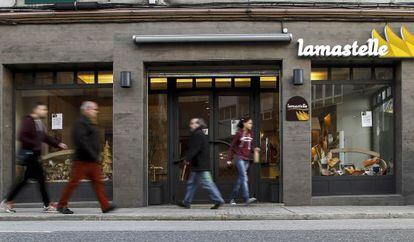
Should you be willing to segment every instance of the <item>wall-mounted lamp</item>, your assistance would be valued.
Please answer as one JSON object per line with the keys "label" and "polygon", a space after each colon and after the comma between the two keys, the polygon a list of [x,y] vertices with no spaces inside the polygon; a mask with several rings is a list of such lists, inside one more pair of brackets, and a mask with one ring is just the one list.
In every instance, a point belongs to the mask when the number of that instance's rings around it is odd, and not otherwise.
{"label": "wall-mounted lamp", "polygon": [[130,88],[132,83],[131,74],[131,72],[129,71],[121,71],[120,74],[120,86],[123,88]]}
{"label": "wall-mounted lamp", "polygon": [[303,85],[304,81],[303,73],[303,69],[294,69],[293,72],[293,84],[296,85]]}

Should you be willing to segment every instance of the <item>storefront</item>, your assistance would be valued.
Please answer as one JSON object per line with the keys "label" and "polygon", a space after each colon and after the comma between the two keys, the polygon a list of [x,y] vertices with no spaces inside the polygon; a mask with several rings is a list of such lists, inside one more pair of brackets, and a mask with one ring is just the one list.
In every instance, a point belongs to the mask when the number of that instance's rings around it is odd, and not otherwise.
{"label": "storefront", "polygon": [[[368,13],[356,22],[353,15],[344,10],[347,21],[314,17],[304,22],[296,15],[286,22],[277,12],[261,20],[261,11],[226,13],[211,9],[207,18],[203,9],[197,12],[200,21],[185,21],[186,9],[172,13],[158,9],[124,12],[120,10],[116,16],[96,13],[94,22],[81,20],[89,11],[72,13],[70,24],[64,19],[69,16],[51,17],[44,23],[44,16],[21,20],[15,25],[1,25],[0,65],[1,157],[0,191],[3,195],[17,175],[14,163],[14,155],[18,145],[15,138],[20,119],[34,100],[48,103],[50,113],[45,122],[53,136],[60,138],[71,146],[71,126],[82,100],[95,100],[99,104],[104,177],[108,195],[121,206],[130,207],[172,203],[183,197],[184,183],[179,180],[180,170],[176,163],[184,157],[188,143],[188,120],[193,117],[205,118],[209,127],[205,131],[210,140],[211,164],[213,176],[224,196],[228,198],[236,173],[225,166],[228,146],[234,132],[234,124],[242,114],[253,117],[256,145],[262,149],[260,163],[252,165],[249,174],[251,192],[263,202],[283,203],[288,205],[389,204],[414,204],[413,161],[414,127],[411,121],[413,112],[414,65],[411,39],[406,31],[400,39],[405,45],[392,43],[390,29],[396,33],[403,25],[414,34],[414,25],[390,20],[385,16],[374,23]],[[45,147],[43,161],[54,200],[58,197],[67,178],[71,160],[70,152],[61,152]],[[95,197],[85,180],[73,201],[93,201]],[[34,187],[29,187],[19,199],[25,202],[38,201]],[[152,19],[144,11],[165,16],[162,23]],[[208,197],[202,191],[195,201],[208,203]],[[389,43],[390,53],[378,48]],[[116,20],[130,17],[129,23]],[[366,45],[368,38],[378,39]],[[306,12],[297,12],[303,17],[308,16]],[[320,10],[322,14],[329,14],[329,10]]]}

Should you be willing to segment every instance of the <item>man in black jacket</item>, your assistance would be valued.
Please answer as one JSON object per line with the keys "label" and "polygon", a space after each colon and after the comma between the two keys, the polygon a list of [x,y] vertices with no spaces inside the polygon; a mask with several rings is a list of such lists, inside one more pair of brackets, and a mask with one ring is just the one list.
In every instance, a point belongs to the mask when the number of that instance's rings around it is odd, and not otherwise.
{"label": "man in black jacket", "polygon": [[97,125],[98,106],[95,102],[85,101],[81,107],[81,114],[79,118],[75,123],[73,133],[75,149],[75,156],[70,180],[64,190],[58,205],[58,211],[64,214],[73,214],[73,212],[67,207],[69,198],[82,178],[86,177],[91,180],[101,206],[101,209],[104,214],[115,209],[115,205],[110,205],[104,191],[104,188],[102,180],[102,169],[100,164],[101,160],[100,154],[101,150],[101,146],[99,138],[99,131]]}
{"label": "man in black jacket", "polygon": [[189,141],[189,149],[187,153],[186,160],[187,165],[191,165],[191,173],[187,182],[187,189],[185,197],[183,201],[178,203],[179,206],[186,208],[190,208],[194,194],[199,184],[201,183],[203,188],[207,189],[210,194],[210,198],[214,201],[214,206],[210,209],[218,209],[224,202],[222,197],[212,178],[210,167],[209,144],[207,135],[204,134],[203,129],[207,127],[203,119],[195,118],[190,121],[191,134]]}

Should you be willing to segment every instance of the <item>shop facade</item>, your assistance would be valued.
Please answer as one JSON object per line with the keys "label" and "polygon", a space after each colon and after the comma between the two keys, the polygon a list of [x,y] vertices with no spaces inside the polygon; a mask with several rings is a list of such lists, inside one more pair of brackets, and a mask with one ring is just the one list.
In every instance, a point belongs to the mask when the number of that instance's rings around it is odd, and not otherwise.
{"label": "shop facade", "polygon": [[[304,45],[344,46],[353,42],[366,43],[375,28],[382,36],[386,25],[396,33],[403,26],[414,33],[414,25],[409,22],[387,21],[373,21],[368,17],[360,21],[282,20],[275,15],[270,19],[254,19],[242,13],[236,17],[227,16],[227,20],[217,12],[199,21],[178,21],[183,11],[162,22],[132,20],[128,23],[116,23],[116,17],[112,21],[88,23],[78,20],[72,23],[52,18],[49,23],[27,23],[0,26],[2,33],[0,51],[1,162],[0,191],[3,195],[19,173],[14,164],[14,155],[18,145],[15,140],[19,120],[33,101],[44,101],[49,105],[50,116],[45,122],[53,135],[70,144],[70,130],[81,100],[96,100],[101,107],[101,134],[105,183],[110,197],[122,207],[132,207],[172,203],[183,197],[184,185],[179,179],[179,165],[175,164],[185,155],[188,138],[187,124],[190,118],[197,116],[207,120],[211,151],[213,176],[226,199],[235,177],[235,171],[225,167],[227,145],[234,131],[234,123],[241,115],[249,115],[254,119],[256,144],[262,148],[260,163],[252,166],[249,176],[252,193],[261,201],[283,203],[287,205],[390,204],[413,204],[414,126],[410,119],[413,113],[414,62],[411,58],[371,56],[299,56],[298,39],[303,39]],[[59,196],[61,187],[65,184],[71,161],[70,154],[45,149],[44,163],[54,198]],[[307,106],[293,122],[287,116],[294,97],[300,97]],[[96,199],[85,181],[73,199],[79,201],[88,201]],[[196,36],[225,37],[256,37],[258,39],[195,41]],[[34,187],[29,187],[19,199],[25,202],[33,202]],[[131,74],[131,87],[121,87],[121,72]],[[146,43],[135,40],[133,36],[154,38]],[[174,41],[160,41],[159,36],[173,35]],[[195,199],[199,202],[209,201],[204,193]],[[56,119],[60,115],[64,116],[61,127]],[[300,77],[293,75],[295,69],[301,69]],[[263,34],[272,34],[270,39],[263,39]],[[299,83],[292,82],[298,77]]]}

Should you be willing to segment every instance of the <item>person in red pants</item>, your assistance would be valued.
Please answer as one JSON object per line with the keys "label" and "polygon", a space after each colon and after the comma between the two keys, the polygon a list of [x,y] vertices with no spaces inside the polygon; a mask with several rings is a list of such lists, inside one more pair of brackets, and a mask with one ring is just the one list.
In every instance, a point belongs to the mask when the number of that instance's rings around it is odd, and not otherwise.
{"label": "person in red pants", "polygon": [[102,212],[105,213],[112,211],[117,207],[114,205],[110,205],[104,191],[104,186],[102,180],[102,170],[100,162],[101,158],[100,157],[101,146],[99,138],[99,131],[97,126],[98,106],[95,102],[86,101],[81,104],[81,115],[75,123],[73,133],[75,149],[75,155],[70,180],[64,190],[57,207],[58,211],[63,214],[73,214],[73,211],[68,208],[68,201],[71,195],[79,183],[81,179],[86,178],[90,179],[100,203]]}

